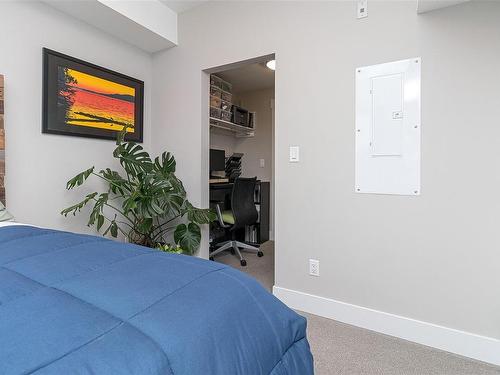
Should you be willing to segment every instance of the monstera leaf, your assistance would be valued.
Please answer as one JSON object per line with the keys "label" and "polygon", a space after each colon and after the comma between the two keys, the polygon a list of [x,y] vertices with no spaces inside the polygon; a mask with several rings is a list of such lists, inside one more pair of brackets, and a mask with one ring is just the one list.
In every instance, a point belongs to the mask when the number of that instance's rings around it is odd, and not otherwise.
{"label": "monstera leaf", "polygon": [[164,176],[168,176],[167,175],[175,172],[176,164],[175,157],[168,152],[163,152],[160,160],[160,157],[156,157],[154,163],[154,170],[160,173]]}
{"label": "monstera leaf", "polygon": [[115,194],[119,193],[124,196],[125,192],[129,192],[132,190],[129,181],[123,178],[118,172],[114,171],[108,168],[99,172],[102,177],[109,182],[110,187],[111,191]]}
{"label": "monstera leaf", "polygon": [[146,173],[151,171],[153,167],[153,164],[149,155],[146,151],[143,150],[143,147],[133,142],[121,144],[114,150],[114,156],[119,159],[121,165],[124,169],[128,175],[135,177],[142,173]]}
{"label": "monstera leaf", "polygon": [[94,225],[97,220],[97,229],[100,230],[100,229],[104,223],[104,218],[103,213],[104,207],[107,203],[109,198],[109,193],[101,193],[97,199],[94,198],[95,202],[93,209],[92,209],[88,223],[88,227]]}
{"label": "monstera leaf", "polygon": [[97,192],[93,192],[95,193],[88,194],[85,198],[84,200],[61,211],[61,215],[67,216],[67,215],[71,213],[75,216],[77,212],[80,212],[82,208],[86,206],[89,202],[95,198],[98,194]]}
{"label": "monstera leaf", "polygon": [[66,187],[69,190],[79,186],[82,185],[93,172],[95,167],[91,167],[85,171],[80,173],[68,181]]}
{"label": "monstera leaf", "polygon": [[174,239],[176,243],[184,250],[190,253],[192,253],[199,247],[201,239],[201,231],[199,225],[192,223],[187,224],[189,225],[183,224],[178,225],[174,233]]}

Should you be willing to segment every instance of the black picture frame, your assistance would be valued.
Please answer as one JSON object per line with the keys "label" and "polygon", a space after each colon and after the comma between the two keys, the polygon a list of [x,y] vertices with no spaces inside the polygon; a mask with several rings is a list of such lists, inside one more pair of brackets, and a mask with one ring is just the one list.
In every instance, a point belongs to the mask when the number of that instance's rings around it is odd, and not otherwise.
{"label": "black picture frame", "polygon": [[[107,118],[81,112],[73,112],[82,117],[78,119],[70,119],[70,121],[79,122],[81,126],[76,126],[68,123],[68,106],[60,93],[60,75],[62,71],[72,70],[134,89],[134,95],[102,94],[80,89],[80,91],[86,91],[88,96],[97,95],[104,97],[104,101],[115,101],[133,103],[133,124],[134,132],[126,133],[126,141],[143,142],[144,89],[144,82],[140,80],[82,60],[49,49],[43,47],[43,84],[42,107],[42,133],[65,135],[115,140],[117,131],[123,129],[122,122],[115,123],[114,117]],[[117,126],[116,130],[106,129],[82,124],[83,120],[87,123],[107,123],[109,127]]]}

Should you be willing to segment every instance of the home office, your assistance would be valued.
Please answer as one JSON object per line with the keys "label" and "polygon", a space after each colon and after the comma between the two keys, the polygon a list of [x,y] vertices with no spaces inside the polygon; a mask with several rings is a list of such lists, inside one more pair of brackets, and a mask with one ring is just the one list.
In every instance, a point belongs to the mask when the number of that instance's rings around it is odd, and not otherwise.
{"label": "home office", "polygon": [[274,71],[267,66],[267,59],[210,75],[210,145],[209,166],[210,205],[217,213],[218,219],[212,226],[210,232],[210,258],[215,261],[226,263],[248,271],[247,265],[268,270],[269,278],[274,278],[273,209],[272,205],[273,165],[273,134]]}

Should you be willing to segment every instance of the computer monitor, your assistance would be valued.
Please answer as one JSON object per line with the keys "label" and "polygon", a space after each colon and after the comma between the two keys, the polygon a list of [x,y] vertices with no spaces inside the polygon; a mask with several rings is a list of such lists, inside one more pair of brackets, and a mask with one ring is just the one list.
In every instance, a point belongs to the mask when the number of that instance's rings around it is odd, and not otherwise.
{"label": "computer monitor", "polygon": [[214,171],[224,171],[225,169],[225,150],[210,149],[210,174]]}

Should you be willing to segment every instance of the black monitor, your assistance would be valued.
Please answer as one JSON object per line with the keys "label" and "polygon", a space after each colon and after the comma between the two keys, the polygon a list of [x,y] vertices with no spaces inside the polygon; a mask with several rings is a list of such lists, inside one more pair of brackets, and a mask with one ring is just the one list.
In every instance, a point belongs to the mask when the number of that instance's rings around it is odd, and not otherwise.
{"label": "black monitor", "polygon": [[224,171],[225,169],[225,150],[210,149],[210,172],[217,171]]}

